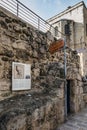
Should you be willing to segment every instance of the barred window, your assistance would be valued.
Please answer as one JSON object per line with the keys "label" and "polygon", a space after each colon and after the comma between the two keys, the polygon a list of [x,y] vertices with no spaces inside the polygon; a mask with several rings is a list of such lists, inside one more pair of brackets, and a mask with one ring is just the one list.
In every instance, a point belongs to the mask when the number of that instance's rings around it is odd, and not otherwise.
{"label": "barred window", "polygon": [[70,28],[69,24],[65,24],[65,33],[66,35],[70,35]]}
{"label": "barred window", "polygon": [[55,36],[58,36],[58,26],[56,26],[55,29]]}

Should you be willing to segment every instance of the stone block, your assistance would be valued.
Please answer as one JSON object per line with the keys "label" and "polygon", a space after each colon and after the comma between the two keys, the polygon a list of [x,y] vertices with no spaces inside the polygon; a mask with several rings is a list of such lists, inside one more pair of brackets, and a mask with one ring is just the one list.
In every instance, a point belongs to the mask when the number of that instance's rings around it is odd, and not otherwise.
{"label": "stone block", "polygon": [[76,86],[75,91],[76,96],[78,94],[79,96],[80,92],[80,87],[78,86]]}
{"label": "stone block", "polygon": [[77,72],[76,78],[77,80],[82,81],[82,78],[80,74],[78,73]]}
{"label": "stone block", "polygon": [[83,99],[85,103],[86,105],[87,103],[87,94],[83,94]]}
{"label": "stone block", "polygon": [[9,81],[5,81],[1,80],[3,81],[0,80],[0,91],[3,91],[10,90],[11,84],[11,82]]}
{"label": "stone block", "polygon": [[86,93],[87,93],[87,85],[84,85],[83,88],[83,92]]}
{"label": "stone block", "polygon": [[39,76],[40,72],[40,69],[38,67],[37,69],[33,69],[34,75],[35,77]]}
{"label": "stone block", "polygon": [[61,99],[65,98],[64,97],[64,88],[60,89],[58,89],[57,94],[57,96]]}
{"label": "stone block", "polygon": [[35,121],[39,119],[39,109],[36,109],[33,114],[32,116],[33,118],[32,117],[33,121]]}
{"label": "stone block", "polygon": [[80,87],[80,94],[83,94],[83,87]]}
{"label": "stone block", "polygon": [[[7,126],[7,130],[15,129],[14,130],[16,129],[17,130],[19,129],[20,130],[26,130],[26,116],[25,115],[22,115],[15,117],[8,122],[6,128]],[[15,124],[16,124],[16,125],[15,126]]]}
{"label": "stone block", "polygon": [[81,87],[83,86],[83,82],[82,81],[78,81],[77,79],[77,84],[80,88]]}

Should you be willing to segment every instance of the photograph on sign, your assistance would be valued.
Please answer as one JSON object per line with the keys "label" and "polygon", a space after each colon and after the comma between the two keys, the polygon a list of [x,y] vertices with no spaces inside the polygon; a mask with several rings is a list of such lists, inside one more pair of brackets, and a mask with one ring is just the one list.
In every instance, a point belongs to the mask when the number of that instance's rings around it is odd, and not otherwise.
{"label": "photograph on sign", "polygon": [[17,66],[15,63],[14,68],[14,79],[23,79],[24,77],[24,65],[17,64]]}
{"label": "photograph on sign", "polygon": [[13,62],[12,65],[12,89],[13,91],[20,90],[26,90],[31,89],[31,65],[30,64],[26,64],[15,62]]}

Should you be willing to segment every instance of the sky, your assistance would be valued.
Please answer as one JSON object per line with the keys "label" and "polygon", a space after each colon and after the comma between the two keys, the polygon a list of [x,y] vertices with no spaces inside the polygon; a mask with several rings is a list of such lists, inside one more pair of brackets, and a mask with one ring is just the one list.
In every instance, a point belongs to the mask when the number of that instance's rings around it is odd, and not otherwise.
{"label": "sky", "polygon": [[[18,0],[30,9],[41,17],[46,20],[59,13],[65,10],[65,8],[66,10],[68,6],[72,6],[82,1],[80,0]],[[87,0],[84,0],[85,5],[87,6]]]}

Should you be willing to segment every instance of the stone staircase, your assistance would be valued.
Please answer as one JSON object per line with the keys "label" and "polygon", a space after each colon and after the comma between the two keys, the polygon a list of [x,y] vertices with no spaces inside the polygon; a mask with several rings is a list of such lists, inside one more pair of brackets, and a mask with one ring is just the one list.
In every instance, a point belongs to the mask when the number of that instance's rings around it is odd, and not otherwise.
{"label": "stone staircase", "polygon": [[87,108],[84,109],[84,110],[73,116],[68,117],[68,120],[62,125],[55,130],[87,130]]}

